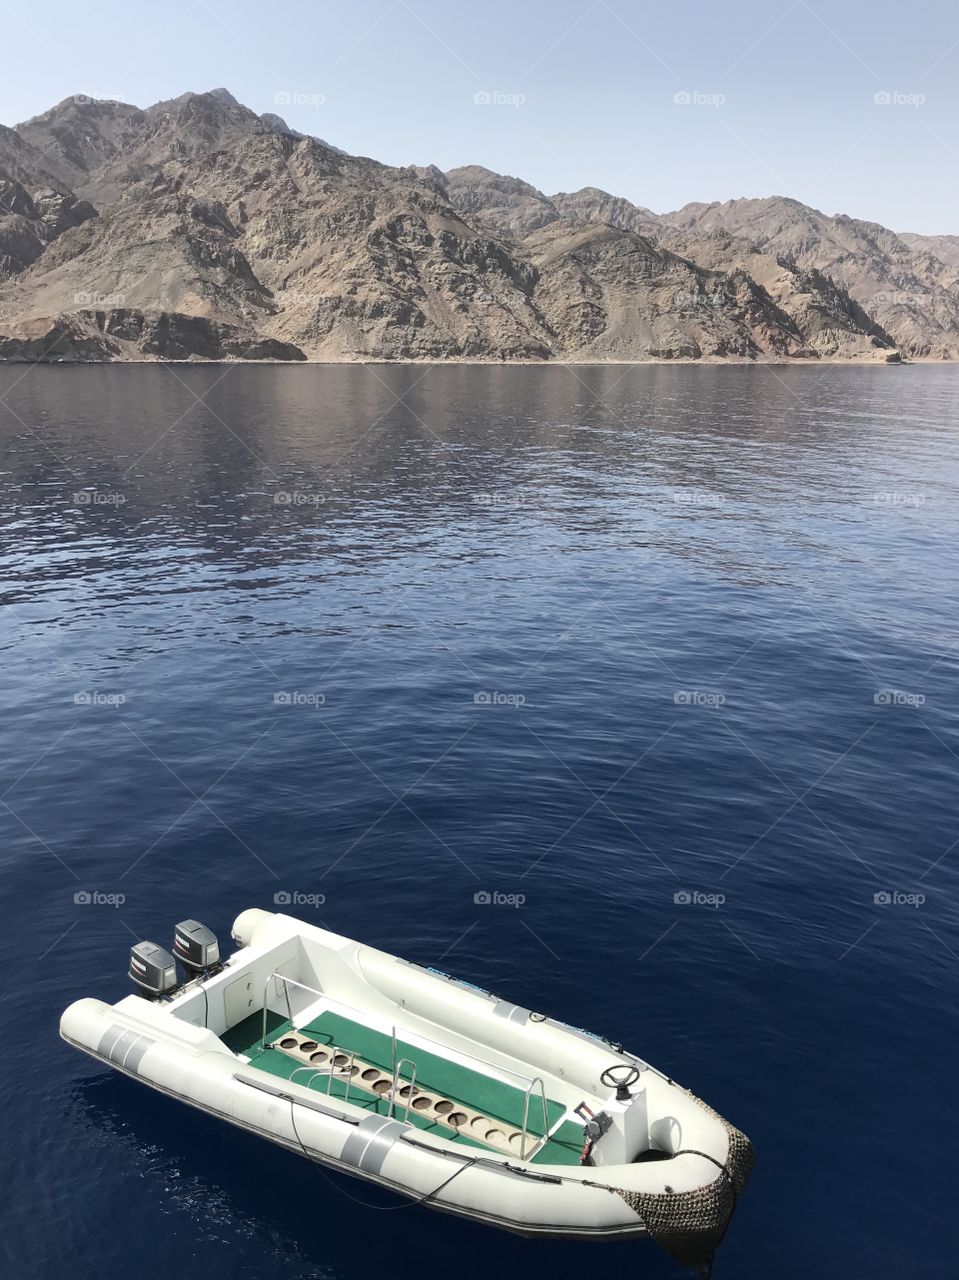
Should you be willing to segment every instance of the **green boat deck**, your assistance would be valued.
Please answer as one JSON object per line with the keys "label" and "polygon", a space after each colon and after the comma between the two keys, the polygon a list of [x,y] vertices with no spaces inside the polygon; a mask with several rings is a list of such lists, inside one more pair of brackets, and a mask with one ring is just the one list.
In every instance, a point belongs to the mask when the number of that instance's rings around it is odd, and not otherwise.
{"label": "green boat deck", "polygon": [[[402,1041],[397,1040],[397,1056],[411,1058],[416,1064],[416,1088],[439,1094],[505,1125],[522,1129],[525,1090]],[[220,1038],[231,1050],[248,1058],[253,1066],[286,1080],[300,1067],[296,1082],[341,1099],[346,1092],[346,1080],[330,1079],[326,1071],[312,1078],[291,1055],[265,1047],[262,1038],[263,1018],[262,1011],[247,1018]],[[356,1056],[388,1073],[392,1070],[392,1037],[329,1010],[318,1018],[297,1028],[299,1034]],[[583,1141],[581,1124],[566,1120],[531,1159],[531,1164],[578,1165]],[[459,1145],[486,1150],[491,1149],[450,1126],[410,1109],[404,1118],[405,1108],[399,1103],[396,1113],[418,1128],[428,1130]],[[528,1134],[540,1138],[565,1114],[565,1106],[547,1098],[547,1115],[543,1116],[542,1095],[534,1091],[529,1102]],[[349,1101],[373,1114],[389,1114],[389,1099],[371,1094],[351,1083]],[[290,1022],[271,1012],[267,1022],[267,1043],[292,1030]]]}

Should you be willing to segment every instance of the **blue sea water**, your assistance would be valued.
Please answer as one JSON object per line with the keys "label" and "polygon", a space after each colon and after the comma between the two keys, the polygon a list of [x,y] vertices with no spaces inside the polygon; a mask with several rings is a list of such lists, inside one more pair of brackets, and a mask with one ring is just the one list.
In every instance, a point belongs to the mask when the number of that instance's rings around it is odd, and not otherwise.
{"label": "blue sea water", "polygon": [[173,922],[195,915],[227,939],[234,915],[251,905],[282,908],[617,1039],[697,1092],[754,1139],[760,1162],[715,1266],[718,1280],[955,1276],[959,908],[959,626],[959,369],[952,367],[9,367],[0,369],[2,1002],[4,1008],[1,1275],[26,1279],[195,1275],[217,1280],[581,1274],[595,1268],[656,1279],[679,1271],[655,1246],[532,1243],[444,1217],[335,1176],[99,1068],[57,1039],[60,1010],[79,995],[119,999],[133,940],[170,941]]}

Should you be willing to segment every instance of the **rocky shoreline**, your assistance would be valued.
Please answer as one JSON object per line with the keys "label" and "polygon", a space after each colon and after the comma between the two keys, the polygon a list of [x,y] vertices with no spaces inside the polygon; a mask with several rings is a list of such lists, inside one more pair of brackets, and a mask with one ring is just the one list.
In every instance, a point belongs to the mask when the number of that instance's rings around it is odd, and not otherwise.
{"label": "rocky shoreline", "polygon": [[444,173],[434,167],[393,168],[294,132],[276,115],[257,116],[222,89],[141,108],[77,97],[14,129],[0,128],[0,361],[44,363],[211,361],[551,364],[893,362],[959,359],[959,237],[903,235],[840,215],[833,218],[785,197],[696,205],[663,216],[594,188],[549,197],[520,180],[471,166]]}

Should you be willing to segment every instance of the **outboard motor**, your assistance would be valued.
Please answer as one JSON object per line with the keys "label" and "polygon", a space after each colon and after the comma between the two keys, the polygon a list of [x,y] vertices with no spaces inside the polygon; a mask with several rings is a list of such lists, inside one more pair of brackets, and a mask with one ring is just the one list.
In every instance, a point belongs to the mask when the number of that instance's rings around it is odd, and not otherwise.
{"label": "outboard motor", "polygon": [[149,941],[142,941],[131,948],[128,976],[147,998],[159,1000],[176,992],[179,987],[174,956],[157,944]]}
{"label": "outboard motor", "polygon": [[195,975],[206,975],[213,971],[218,971],[221,966],[218,940],[211,930],[196,920],[189,919],[176,924],[173,948],[175,956]]}

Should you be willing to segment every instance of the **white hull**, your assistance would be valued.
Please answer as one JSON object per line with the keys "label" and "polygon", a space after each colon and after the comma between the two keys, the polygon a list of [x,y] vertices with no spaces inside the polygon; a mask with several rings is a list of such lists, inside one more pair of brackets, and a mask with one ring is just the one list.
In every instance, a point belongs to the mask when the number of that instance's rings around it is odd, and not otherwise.
{"label": "white hull", "polygon": [[[160,1004],[132,995],[111,1006],[94,998],[77,1000],[61,1016],[61,1036],[75,1047],[149,1086],[316,1161],[440,1209],[528,1236],[621,1239],[652,1235],[686,1261],[706,1260],[721,1237],[753,1161],[747,1140],[696,1098],[644,1062],[601,1040],[451,979],[286,916],[253,910],[239,916],[233,934],[242,946],[219,973]],[[584,1108],[602,1115],[607,1131],[593,1145],[590,1165],[577,1162]],[[640,1072],[624,1100],[599,1081],[600,1072],[621,1063]],[[258,1031],[264,1000],[286,1029],[264,1050]],[[247,1054],[224,1043],[237,1027],[255,1026],[256,1043]],[[334,1037],[317,1045],[314,1027],[357,1028],[356,1045]],[[335,1054],[334,1045],[344,1050],[342,1068],[302,1065]],[[388,1042],[401,1044],[405,1063],[382,1064]]]}

